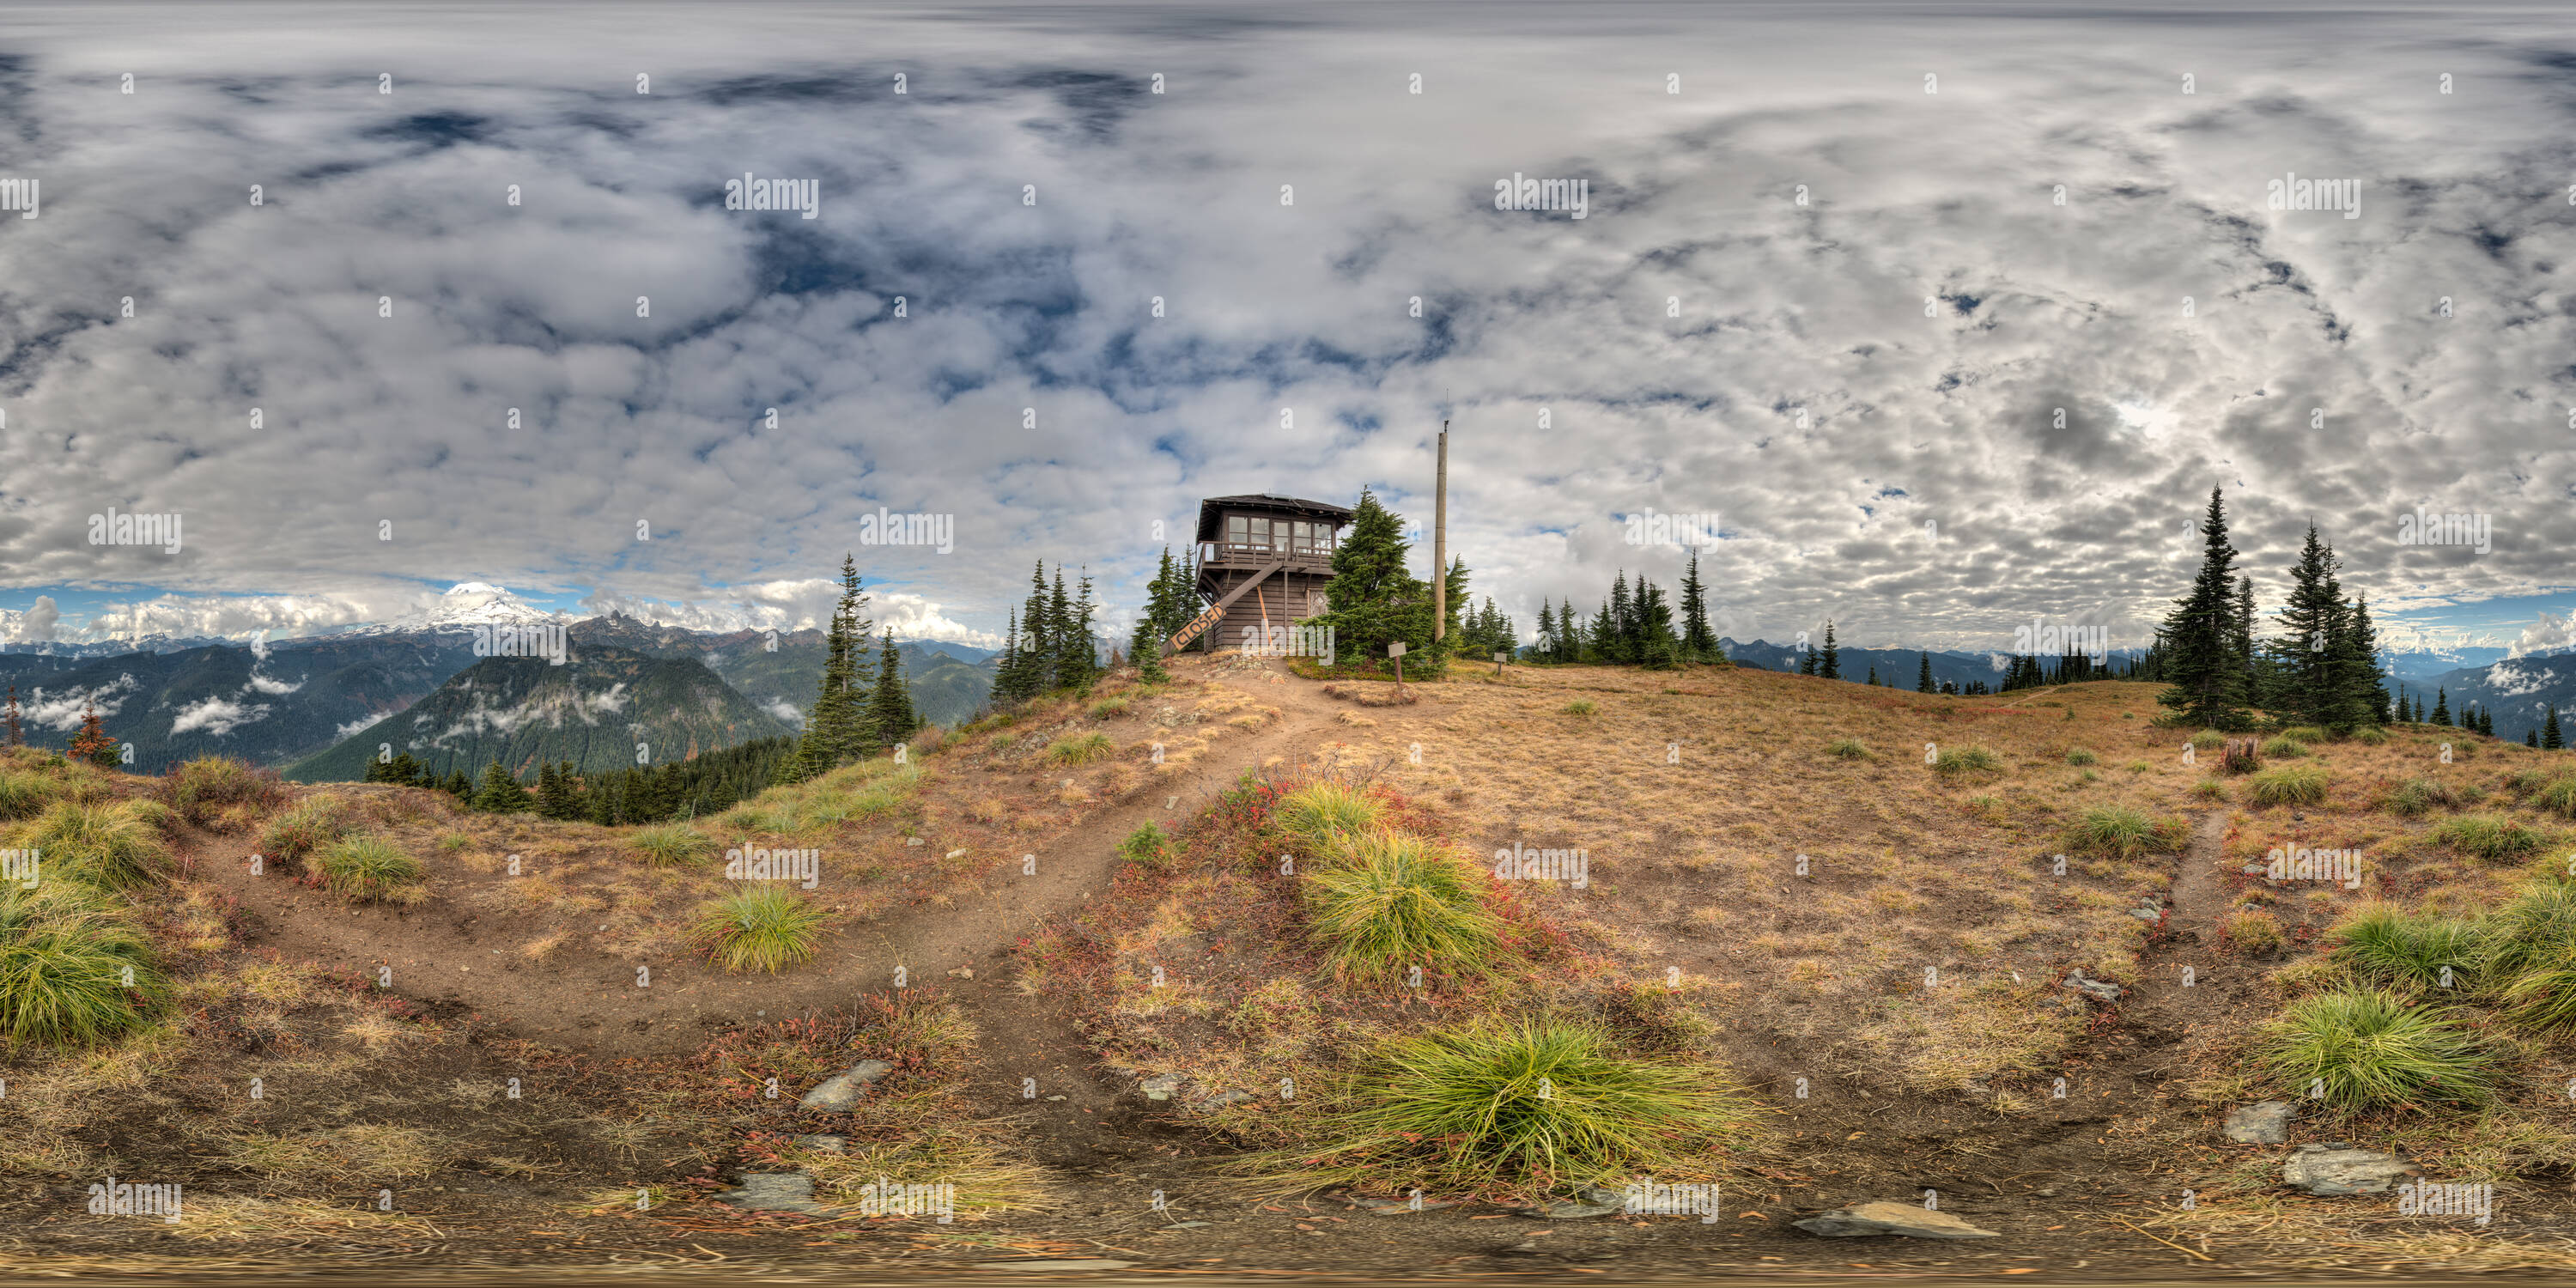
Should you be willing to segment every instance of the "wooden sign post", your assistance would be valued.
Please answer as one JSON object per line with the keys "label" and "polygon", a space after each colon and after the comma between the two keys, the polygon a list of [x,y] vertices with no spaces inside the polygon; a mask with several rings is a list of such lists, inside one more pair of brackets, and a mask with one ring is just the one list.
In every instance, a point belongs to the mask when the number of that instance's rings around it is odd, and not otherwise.
{"label": "wooden sign post", "polygon": [[1403,686],[1401,660],[1406,650],[1406,646],[1401,640],[1388,644],[1388,656],[1394,660],[1399,694],[1403,693]]}
{"label": "wooden sign post", "polygon": [[1498,650],[1494,655],[1494,660],[1497,668],[1496,673],[1498,678],[1502,676],[1506,657],[1506,653]]}

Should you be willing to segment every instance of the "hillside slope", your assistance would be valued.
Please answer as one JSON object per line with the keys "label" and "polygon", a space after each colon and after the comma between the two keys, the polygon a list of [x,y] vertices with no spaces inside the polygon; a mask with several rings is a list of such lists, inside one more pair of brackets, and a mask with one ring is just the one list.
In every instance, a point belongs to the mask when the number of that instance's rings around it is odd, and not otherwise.
{"label": "hillside slope", "polygon": [[654,657],[603,645],[579,645],[569,665],[556,666],[541,658],[487,658],[461,672],[416,704],[283,771],[291,781],[357,781],[383,748],[411,755],[438,776],[460,769],[470,774],[495,761],[526,778],[540,762],[571,761],[580,773],[602,773],[644,764],[661,764],[754,739],[790,735],[789,726],[743,697],[698,660]]}

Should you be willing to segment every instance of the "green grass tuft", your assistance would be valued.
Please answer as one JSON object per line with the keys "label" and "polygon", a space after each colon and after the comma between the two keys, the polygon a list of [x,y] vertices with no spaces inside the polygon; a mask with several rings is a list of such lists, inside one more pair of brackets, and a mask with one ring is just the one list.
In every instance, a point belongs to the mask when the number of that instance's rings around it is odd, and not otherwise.
{"label": "green grass tuft", "polygon": [[1480,977],[1490,973],[1503,946],[1502,921],[1482,903],[1483,873],[1460,856],[1427,841],[1391,832],[1378,832],[1354,840],[1347,862],[1307,874],[1302,885],[1310,926],[1325,947],[1325,962],[1337,978],[1388,981],[1417,965],[1427,974]]}
{"label": "green grass tuft", "polygon": [[285,800],[285,791],[276,774],[231,757],[207,755],[172,768],[162,783],[163,799],[192,825],[205,826],[216,822],[226,808],[238,806],[261,813],[273,808]]}
{"label": "green grass tuft", "polygon": [[1619,1186],[1634,1178],[1708,1176],[1713,1155],[1744,1134],[1756,1111],[1746,1094],[1715,1068],[1681,1061],[1624,1056],[1608,1033],[1586,1024],[1552,1020],[1488,1021],[1389,1040],[1375,1049],[1361,1069],[1331,1089],[1305,1143],[1255,1161],[1278,1169],[1270,1177],[1300,1191],[1347,1184],[1390,1193],[1530,1195],[1588,1185]]}
{"label": "green grass tuft", "polygon": [[2001,760],[1996,754],[1980,744],[1966,748],[1938,750],[1931,767],[1935,772],[1945,776],[1954,776],[1966,773],[1997,770],[2001,768]]}
{"label": "green grass tuft", "polygon": [[1846,737],[1839,737],[1830,742],[1825,749],[1826,754],[1835,758],[1851,760],[1865,760],[1873,758],[1865,744],[1856,738]]}
{"label": "green grass tuft", "polygon": [[1126,860],[1147,871],[1160,871],[1169,866],[1172,856],[1171,840],[1154,821],[1148,820],[1120,843],[1119,852]]}
{"label": "green grass tuft", "polygon": [[2258,751],[2262,756],[2284,759],[2302,758],[2310,754],[2310,746],[2305,742],[2283,735],[2264,740],[2259,744]]}
{"label": "green grass tuft", "polygon": [[2187,838],[2187,826],[2171,822],[2159,822],[2143,812],[2123,806],[2100,806],[2088,810],[2068,827],[2063,841],[2070,852],[2132,861],[2146,854],[2170,852],[2179,848]]}
{"label": "green grass tuft", "polygon": [[120,803],[81,804],[67,801],[58,803],[28,826],[25,833],[28,846],[40,851],[43,862],[73,877],[110,890],[132,890],[154,882],[169,857],[155,826],[136,810]]}
{"label": "green grass tuft", "polygon": [[2390,1108],[2421,1110],[2438,1103],[2475,1105],[2486,1101],[2492,1072],[2492,1060],[2477,1040],[2432,1008],[2412,1005],[2399,995],[2379,990],[2351,990],[2323,994],[2290,1003],[2280,1018],[2266,1025],[2257,1061],[2290,1094],[2303,1097],[2321,1083],[2324,1101],[2337,1108],[2356,1111]]}
{"label": "green grass tuft", "polygon": [[268,856],[301,863],[318,851],[337,841],[351,829],[352,825],[346,805],[334,796],[318,795],[309,797],[285,812],[272,818],[262,835],[261,847]]}
{"label": "green grass tuft", "polygon": [[[641,828],[630,839],[630,844],[638,856],[652,866],[695,866],[713,859],[718,851],[717,843],[693,827],[674,823]],[[783,831],[792,830],[794,812],[791,806],[788,811],[790,827],[766,829]]]}
{"label": "green grass tuft", "polygon": [[350,902],[417,903],[426,898],[424,865],[383,837],[362,834],[345,836],[317,852],[315,865],[322,887]]}
{"label": "green grass tuft", "polygon": [[56,780],[38,773],[0,768],[0,821],[22,819],[42,813],[64,796],[64,788]]}
{"label": "green grass tuft", "polygon": [[1286,834],[1307,844],[1314,853],[1328,853],[1379,829],[1384,811],[1379,801],[1363,790],[1335,780],[1322,780],[1303,785],[1285,794],[1273,808],[1273,816]]}
{"label": "green grass tuft", "polygon": [[2313,805],[2324,801],[2330,779],[2329,771],[2323,765],[2283,766],[2257,772],[2248,779],[2248,795],[2251,803],[2258,805]]}
{"label": "green grass tuft", "polygon": [[1087,734],[1059,738],[1047,747],[1044,754],[1047,764],[1062,767],[1078,766],[1105,759],[1114,754],[1114,744],[1106,733],[1092,732]]}
{"label": "green grass tuft", "polygon": [[2420,989],[2440,988],[2444,967],[2450,968],[2453,988],[2466,992],[2481,954],[2482,938],[2477,927],[2469,922],[2412,915],[2385,903],[2368,906],[2328,933],[2332,958],[2369,983]]}
{"label": "green grass tuft", "polygon": [[109,1042],[143,1025],[170,995],[166,979],[153,963],[147,938],[124,918],[115,914],[104,897],[76,886],[49,886],[30,892],[14,885],[0,888],[0,1036],[12,1041],[58,1045],[94,1045]]}
{"label": "green grass tuft", "polygon": [[2536,852],[2550,843],[2550,835],[2514,820],[2491,815],[2467,815],[2446,820],[2431,830],[2433,840],[2460,852],[2492,861],[2510,860]]}
{"label": "green grass tuft", "polygon": [[693,932],[693,939],[712,961],[729,971],[758,970],[775,974],[784,967],[812,959],[818,951],[818,932],[826,916],[820,908],[796,892],[776,886],[760,886],[704,904]]}
{"label": "green grass tuft", "polygon": [[2539,808],[2556,813],[2563,817],[2576,818],[2576,776],[2562,776],[2550,779],[2539,785],[2532,795],[2530,803]]}
{"label": "green grass tuft", "polygon": [[2083,748],[2076,748],[2067,752],[2065,759],[2068,765],[2080,767],[2098,764],[2099,758],[2093,751]]}
{"label": "green grass tuft", "polygon": [[1580,716],[1589,716],[1595,714],[1598,708],[1596,703],[1588,699],[1574,699],[1559,709],[1561,714]]}
{"label": "green grass tuft", "polygon": [[2446,783],[2427,777],[2417,777],[2401,784],[2391,792],[2384,802],[2383,808],[2401,816],[2412,817],[2427,813],[2437,808],[2455,808],[2460,802],[2459,794]]}

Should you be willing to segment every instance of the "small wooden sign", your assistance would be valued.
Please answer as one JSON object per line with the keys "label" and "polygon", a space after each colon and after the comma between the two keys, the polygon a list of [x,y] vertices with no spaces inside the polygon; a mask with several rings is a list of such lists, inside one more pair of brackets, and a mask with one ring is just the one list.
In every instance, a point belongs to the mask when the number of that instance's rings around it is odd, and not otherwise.
{"label": "small wooden sign", "polygon": [[1406,645],[1400,641],[1388,644],[1388,656],[1392,658],[1399,658],[1405,655]]}

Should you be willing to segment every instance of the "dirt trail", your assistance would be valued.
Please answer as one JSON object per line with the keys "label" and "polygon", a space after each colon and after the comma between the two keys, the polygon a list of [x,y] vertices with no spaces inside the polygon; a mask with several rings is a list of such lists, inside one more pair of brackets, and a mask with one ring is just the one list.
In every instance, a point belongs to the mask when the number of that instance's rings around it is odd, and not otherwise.
{"label": "dirt trail", "polygon": [[[860,994],[893,991],[900,966],[908,988],[939,987],[965,1004],[987,1031],[987,1055],[997,1087],[1005,1077],[1015,1107],[1023,1077],[1039,1077],[1044,1094],[1084,1095],[1095,1110],[1108,1102],[1072,1073],[1089,1065],[1069,1022],[1051,1014],[1052,999],[1023,997],[1005,978],[1008,953],[1023,933],[1105,888],[1118,862],[1117,843],[1148,820],[1178,823],[1250,769],[1300,761],[1331,731],[1338,705],[1277,662],[1256,668],[1191,659],[1177,662],[1181,673],[1245,693],[1283,713],[1267,727],[1216,741],[1186,771],[1158,777],[1132,800],[1090,812],[1061,835],[1028,843],[1038,870],[1025,876],[1017,854],[949,907],[907,907],[826,940],[818,960],[779,976],[726,974],[692,957],[653,959],[649,986],[637,986],[636,961],[573,944],[545,964],[523,962],[515,950],[542,925],[537,917],[478,913],[439,898],[419,909],[344,908],[278,875],[248,872],[248,838],[205,838],[192,846],[199,874],[239,898],[245,943],[297,960],[372,974],[379,963],[390,966],[394,993],[460,1006],[538,1038],[604,1054],[664,1057],[692,1052],[715,1026],[849,1006]],[[971,967],[972,979],[949,976],[958,967]],[[845,892],[827,879],[826,898]]]}
{"label": "dirt trail", "polygon": [[2237,1007],[2258,984],[2260,973],[2241,958],[2227,954],[2218,927],[2233,898],[2222,856],[2232,811],[2219,807],[2197,819],[2191,842],[2178,858],[2174,879],[2167,896],[2161,932],[2140,955],[2140,979],[2123,1006],[2123,1020],[2143,1047],[2137,1072],[2143,1080],[2184,1074],[2186,1040],[2193,1024]]}

